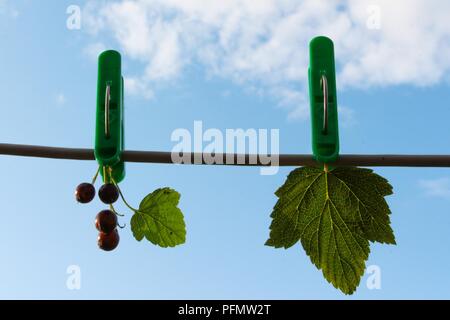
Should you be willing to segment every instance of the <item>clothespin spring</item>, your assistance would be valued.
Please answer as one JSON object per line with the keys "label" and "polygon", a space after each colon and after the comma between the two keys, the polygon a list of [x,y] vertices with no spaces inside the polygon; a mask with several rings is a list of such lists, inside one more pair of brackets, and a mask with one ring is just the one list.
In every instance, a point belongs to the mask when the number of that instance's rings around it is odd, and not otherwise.
{"label": "clothespin spring", "polygon": [[324,112],[323,117],[323,130],[322,130],[324,134],[327,134],[328,128],[328,84],[327,79],[325,75],[323,75],[321,76],[320,85],[323,91],[323,96],[324,98],[323,103],[324,107],[323,108]]}
{"label": "clothespin spring", "polygon": [[106,88],[105,99],[105,134],[106,138],[109,138],[110,136],[110,104],[111,96],[110,91],[111,93],[111,88],[110,84],[107,84]]}

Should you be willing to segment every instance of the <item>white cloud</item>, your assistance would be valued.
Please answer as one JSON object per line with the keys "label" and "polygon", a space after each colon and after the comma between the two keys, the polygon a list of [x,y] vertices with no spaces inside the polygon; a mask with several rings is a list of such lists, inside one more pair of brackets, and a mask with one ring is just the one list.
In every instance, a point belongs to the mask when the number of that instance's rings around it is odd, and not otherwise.
{"label": "white cloud", "polygon": [[338,106],[338,111],[339,123],[343,128],[347,128],[350,127],[355,124],[356,121],[355,116],[355,111],[352,109],[345,106],[339,105]]}
{"label": "white cloud", "polygon": [[64,94],[62,93],[58,93],[55,97],[55,101],[58,106],[61,106],[65,104],[66,102],[66,98]]}
{"label": "white cloud", "polygon": [[[208,75],[229,79],[255,91],[275,97],[282,107],[288,108],[289,118],[306,118],[308,113],[307,78],[308,56],[308,42],[316,35],[326,35],[334,39],[338,74],[338,85],[340,89],[380,86],[400,85],[429,86],[449,78],[450,62],[450,2],[439,0],[347,0],[343,1],[333,0],[235,0],[219,1],[197,0],[126,0],[102,2],[90,0],[84,11],[84,26],[94,37],[93,41],[98,42],[98,37],[112,36],[126,56],[144,65],[139,84],[132,86],[136,93],[148,94],[154,84],[175,79],[181,75],[187,66],[194,63],[202,65]],[[380,13],[380,29],[371,29],[367,27],[371,14],[367,9],[377,5]]]}
{"label": "white cloud", "polygon": [[125,77],[124,79],[125,91],[129,94],[135,96],[140,96],[144,98],[145,99],[150,99],[154,97],[154,93],[152,89],[150,88],[148,82],[142,80],[142,79],[134,77]]}
{"label": "white cloud", "polygon": [[11,18],[15,19],[19,17],[20,13],[11,3],[10,1],[6,0],[0,0],[0,15],[4,15]]}
{"label": "white cloud", "polygon": [[419,185],[423,188],[426,194],[426,195],[431,196],[445,198],[450,199],[450,179],[445,177],[441,178],[427,180],[423,180],[419,181]]}
{"label": "white cloud", "polygon": [[94,60],[97,60],[99,55],[104,51],[107,49],[105,44],[104,44],[101,42],[95,42],[88,45],[88,46],[84,48],[84,53],[90,58]]}

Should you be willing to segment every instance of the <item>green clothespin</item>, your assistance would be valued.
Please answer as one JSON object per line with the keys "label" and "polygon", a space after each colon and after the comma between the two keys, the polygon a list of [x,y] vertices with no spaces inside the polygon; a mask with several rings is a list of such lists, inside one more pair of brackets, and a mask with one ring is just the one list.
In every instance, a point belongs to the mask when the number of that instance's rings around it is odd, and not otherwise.
{"label": "green clothespin", "polygon": [[324,163],[329,163],[337,160],[339,153],[338,118],[337,111],[336,79],[335,74],[334,46],[332,40],[322,35],[311,40],[310,45],[309,85],[310,104],[312,129],[312,143],[314,158],[318,161]]}
{"label": "green clothespin", "polygon": [[[121,72],[121,56],[117,51],[109,50],[100,54],[99,58],[98,67],[97,99],[96,116],[95,156],[97,161],[102,168],[109,167],[112,169],[112,176],[118,184],[125,176],[125,170],[122,155],[124,147],[124,124],[123,126],[124,109],[123,78]],[[104,170],[100,170],[100,171],[105,181]]]}

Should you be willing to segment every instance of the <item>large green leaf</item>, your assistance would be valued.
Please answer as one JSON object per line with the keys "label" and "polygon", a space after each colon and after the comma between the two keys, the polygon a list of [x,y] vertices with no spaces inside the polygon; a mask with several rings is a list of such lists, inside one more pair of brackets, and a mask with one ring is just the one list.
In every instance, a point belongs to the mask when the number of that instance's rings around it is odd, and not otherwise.
{"label": "large green leaf", "polygon": [[300,241],[303,247],[313,263],[322,270],[325,278],[344,293],[349,294],[354,292],[365,269],[365,262],[370,251],[368,241],[395,244],[395,238],[391,228],[389,216],[390,210],[383,196],[392,194],[392,188],[387,180],[367,169],[346,167],[338,168],[328,172],[317,168],[303,167],[294,170],[289,175],[286,182],[276,193],[279,199],[271,215],[272,219],[270,237],[265,244],[278,248],[282,247],[288,248]]}
{"label": "large green leaf", "polygon": [[180,198],[180,194],[174,190],[169,188],[162,188],[156,190],[145,197],[140,204],[139,208],[134,214],[131,219],[131,227],[134,237],[140,242],[144,237],[149,241],[156,245],[163,247],[173,247],[185,242],[186,234],[185,224],[182,212],[177,206]]}

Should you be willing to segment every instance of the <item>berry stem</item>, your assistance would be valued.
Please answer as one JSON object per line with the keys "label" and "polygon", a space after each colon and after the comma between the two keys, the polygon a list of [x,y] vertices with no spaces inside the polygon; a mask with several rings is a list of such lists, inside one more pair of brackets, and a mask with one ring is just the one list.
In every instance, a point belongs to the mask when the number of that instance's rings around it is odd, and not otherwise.
{"label": "berry stem", "polygon": [[108,173],[109,173],[107,169],[107,166],[103,166],[103,177],[105,185],[107,182],[108,184]]}
{"label": "berry stem", "polygon": [[112,204],[110,204],[110,210],[115,214],[118,216],[122,217],[126,216],[123,214],[121,214],[117,212]]}
{"label": "berry stem", "polygon": [[134,208],[128,203],[123,195],[123,194],[119,186],[116,182],[114,178],[112,176],[111,179],[113,183],[116,187],[118,190],[119,194],[123,201],[126,206],[131,210],[136,213],[140,211],[139,210]]}
{"label": "berry stem", "polygon": [[94,185],[99,174],[101,167],[102,166],[99,166],[92,180],[92,185]]}

